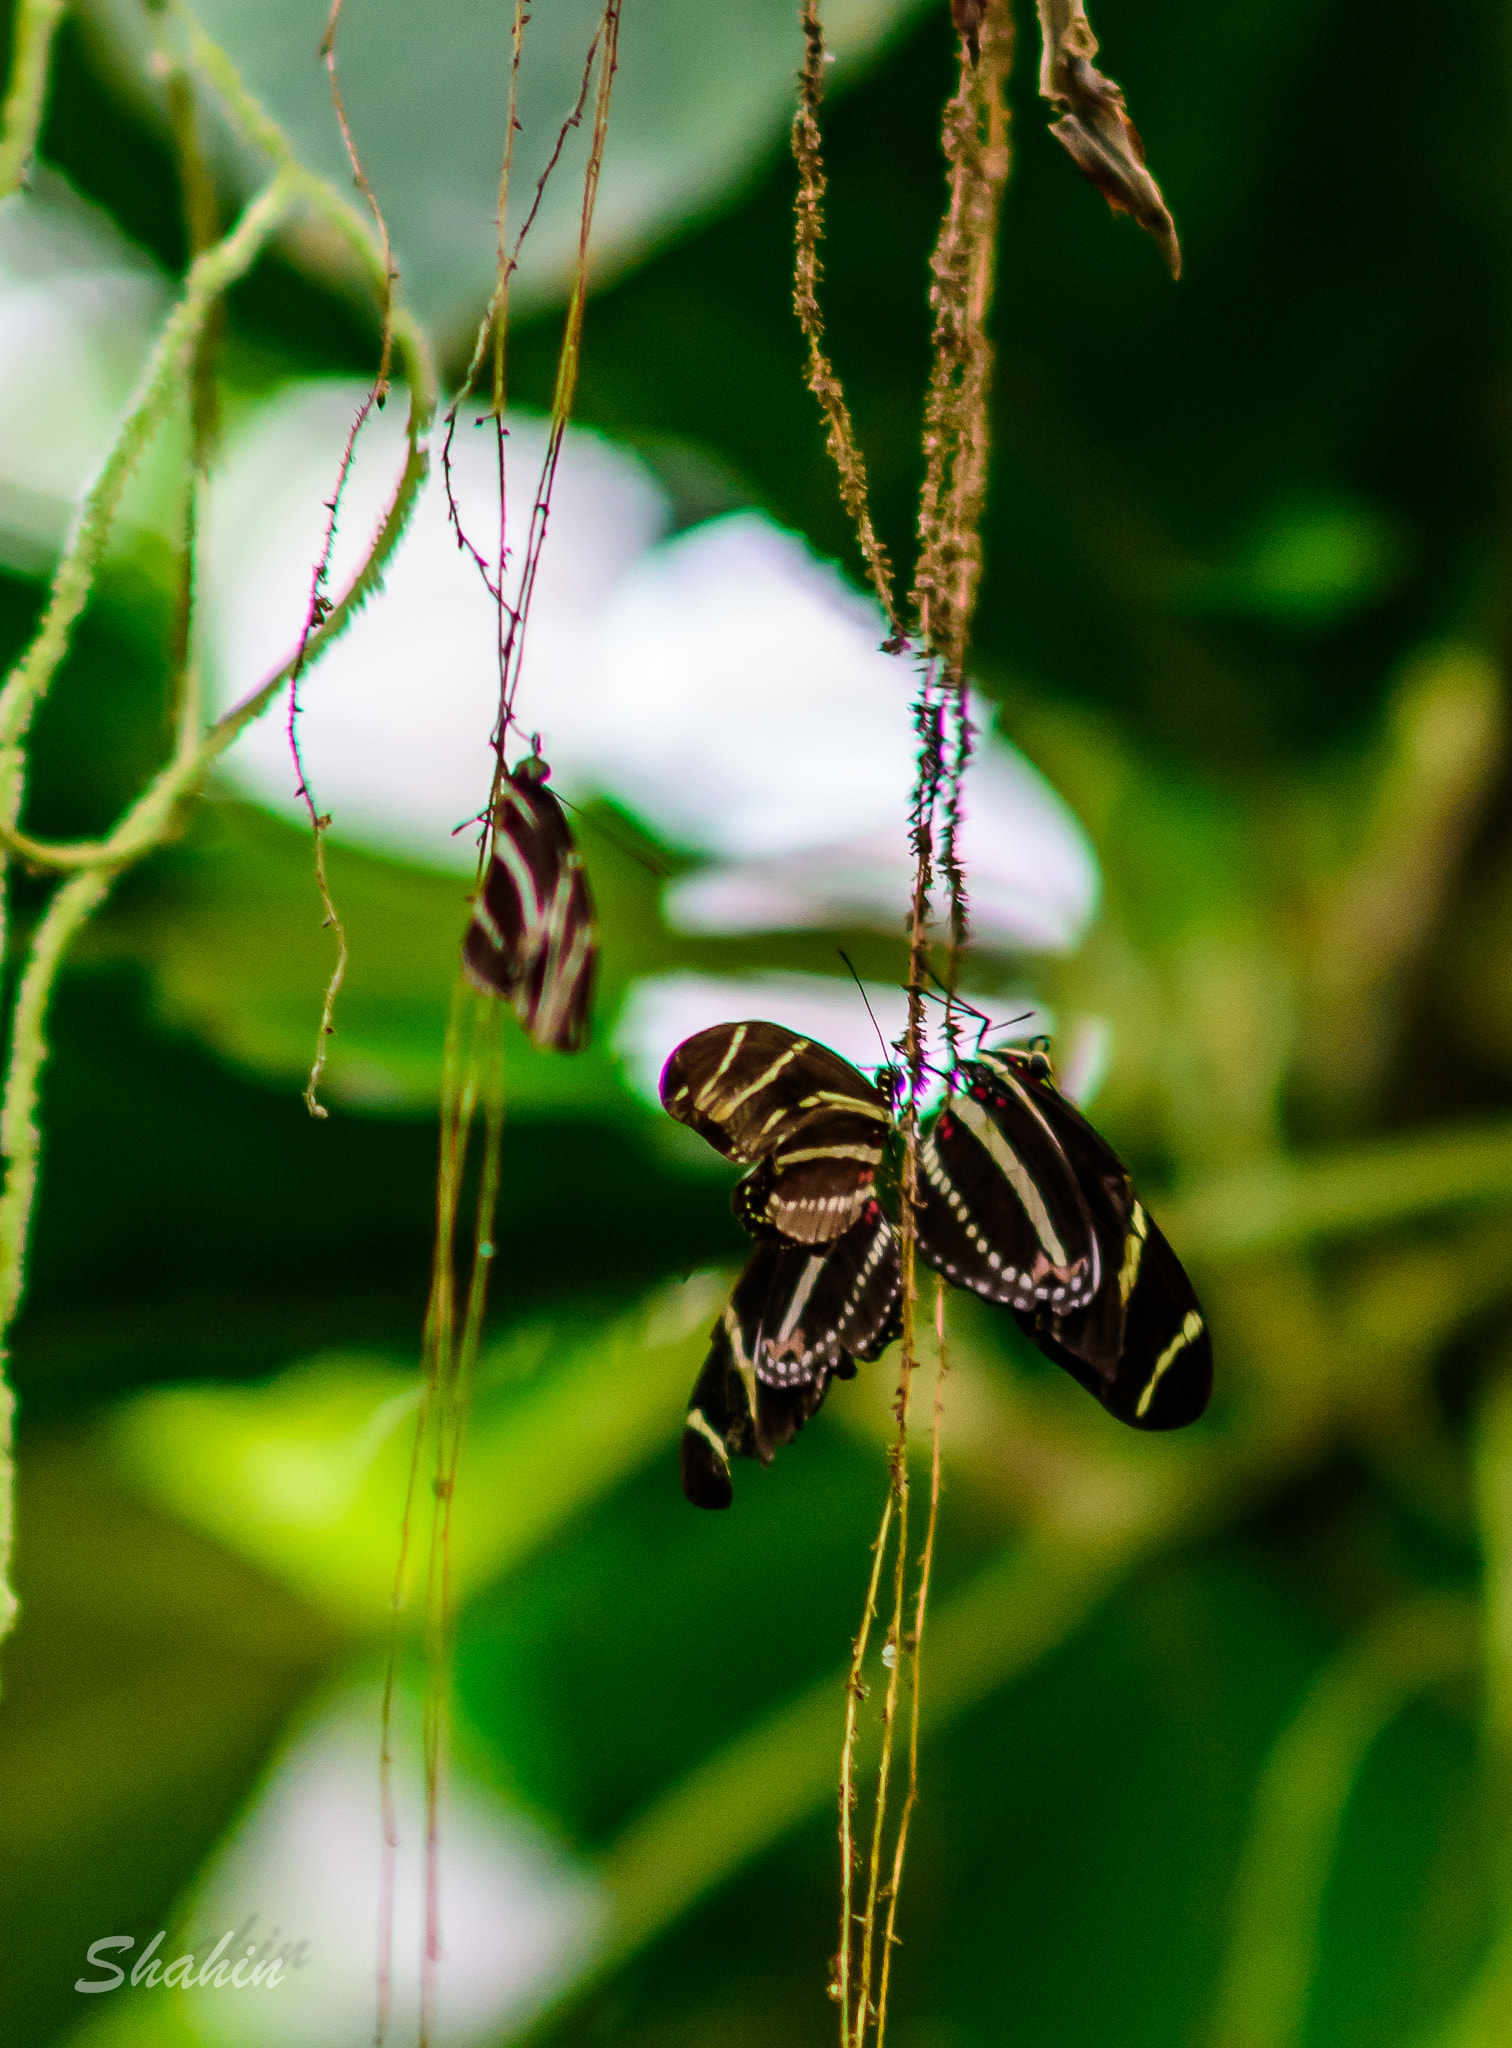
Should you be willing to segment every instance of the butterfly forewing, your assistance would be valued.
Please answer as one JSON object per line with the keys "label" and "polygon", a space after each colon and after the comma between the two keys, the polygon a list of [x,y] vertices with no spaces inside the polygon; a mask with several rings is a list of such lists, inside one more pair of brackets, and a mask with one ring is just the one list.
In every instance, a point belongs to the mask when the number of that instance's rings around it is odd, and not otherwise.
{"label": "butterfly forewing", "polygon": [[1206,1407],[1212,1384],[1212,1345],[1195,1291],[1175,1252],[1146,1212],[1118,1155],[1075,1106],[1057,1092],[1044,1060],[1006,1048],[982,1055],[978,1063],[1031,1099],[1075,1176],[1092,1228],[1101,1280],[1089,1302],[1068,1309],[1043,1296],[1032,1304],[1011,1303],[1021,1325],[1038,1348],[1086,1387],[1117,1418],[1134,1427],[1156,1430],[1179,1428],[1197,1419]]}
{"label": "butterfly forewing", "polygon": [[532,756],[503,779],[493,816],[489,863],[464,942],[464,968],[476,987],[510,1000],[534,1041],[544,1047],[575,1052],[586,1044],[597,952],[593,907],[579,854],[557,797],[546,785],[547,764]]}
{"label": "butterfly forewing", "polygon": [[742,1217],[749,1228],[768,1226],[796,1244],[830,1244],[854,1224],[866,1206],[891,1126],[890,1110],[882,1092],[836,1053],[777,1024],[749,1020],[709,1028],[678,1046],[662,1072],[661,1099],[669,1113],[694,1129],[728,1159],[747,1165],[762,1163],[767,1172],[751,1180]]}
{"label": "butterfly forewing", "polygon": [[959,1083],[922,1137],[916,1214],[920,1255],[949,1279],[993,1301],[1027,1312],[1043,1302],[1062,1313],[1085,1307],[1097,1293],[1102,1278],[1098,1240],[1078,1178],[1041,1107],[1013,1073],[1001,1073],[981,1060],[962,1063]]}

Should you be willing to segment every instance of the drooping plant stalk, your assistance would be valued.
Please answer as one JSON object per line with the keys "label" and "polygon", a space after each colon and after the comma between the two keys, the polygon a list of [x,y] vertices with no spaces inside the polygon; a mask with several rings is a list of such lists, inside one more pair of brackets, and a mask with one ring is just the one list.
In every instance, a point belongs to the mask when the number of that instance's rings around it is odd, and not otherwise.
{"label": "drooping plant stalk", "polygon": [[[301,209],[313,212],[337,231],[371,282],[378,285],[383,261],[369,226],[335,188],[300,165],[282,133],[245,90],[229,61],[175,0],[162,16],[183,44],[165,55],[171,122],[178,146],[192,261],[112,443],[70,524],[37,630],[0,688],[0,855],[64,877],[30,937],[8,1023],[9,1049],[0,1112],[0,1350],[20,1304],[41,1154],[36,1109],[47,1052],[46,1023],[51,994],[70,944],[125,868],[166,841],[217,758],[287,685],[297,663],[308,671],[377,588],[412,508],[427,466],[422,439],[434,406],[434,382],[424,333],[402,309],[394,318],[394,345],[405,366],[410,395],[406,460],[362,562],[299,651],[225,716],[205,728],[192,646],[197,480],[208,454],[214,419],[210,342],[225,296]],[[49,844],[21,831],[30,724],[65,655],[105,554],[126,486],[155,435],[176,415],[190,425],[171,655],[174,736],[171,756],[106,835],[94,841]],[[199,160],[188,87],[191,74],[220,95],[235,125],[272,159],[273,175],[227,233],[212,240],[207,177]],[[35,6],[20,10],[0,166],[24,165],[34,152],[55,12]],[[10,1398],[1,1393],[0,1633],[15,1611],[8,1587]],[[8,938],[5,904],[0,904],[0,958]]]}
{"label": "drooping plant stalk", "polygon": [[[966,879],[961,858],[962,786],[973,743],[964,669],[981,568],[980,528],[987,480],[991,352],[985,325],[992,295],[997,221],[1008,170],[1006,83],[1013,50],[1013,22],[1005,0],[957,1],[958,79],[942,121],[942,146],[948,169],[947,205],[931,263],[931,366],[925,402],[917,561],[909,598],[909,628],[921,663],[913,714],[919,758],[908,824],[915,872],[909,911],[908,1023],[900,1046],[907,1075],[900,1117],[904,1153],[900,1200],[903,1330],[887,1496],[849,1682],[841,1767],[841,1929],[833,1990],[840,2004],[842,2048],[863,2048],[870,2030],[881,2048],[909,1823],[918,1798],[919,1661],[938,1515],[939,1427],[946,1353],[942,1299],[936,1306],[937,1365],[930,1512],[909,1618],[907,1417],[916,1353],[919,1105],[925,1072],[924,1002],[935,936],[936,877],[943,877],[946,900],[946,1036],[954,1048],[952,1000],[968,932]],[[826,351],[818,292],[825,183],[818,119],[826,57],[817,0],[804,0],[800,14],[806,49],[791,143],[797,168],[794,304],[807,345],[807,381],[822,408],[828,445],[872,585],[890,623],[889,651],[906,646],[891,570],[871,517],[865,467],[841,384]],[[893,1532],[897,1544],[878,1768],[863,1906],[855,1909],[856,1846],[853,1813],[859,1700],[885,1545]],[[907,1787],[889,1858],[885,1850],[894,1738],[905,1665],[910,1695]],[[885,1895],[888,1913],[879,1945],[876,1912]]]}
{"label": "drooping plant stalk", "polygon": [[806,382],[821,406],[825,418],[827,447],[837,470],[842,500],[852,520],[873,589],[890,622],[893,651],[901,651],[904,630],[896,606],[892,568],[871,516],[866,468],[842,386],[826,351],[822,308],[817,291],[822,275],[820,248],[824,232],[824,202],[827,186],[819,121],[828,61],[817,0],[804,0],[799,14],[805,42],[804,64],[799,76],[799,102],[792,127],[791,144],[799,179],[795,207],[795,254],[794,305],[807,348]]}
{"label": "drooping plant stalk", "polygon": [[[497,275],[462,388],[448,411],[442,461],[449,515],[496,608],[499,691],[494,770],[479,851],[478,887],[486,871],[534,584],[545,538],[557,468],[574,398],[586,308],[591,234],[618,57],[620,0],[606,0],[585,61],[580,93],[562,128],[512,246],[506,233],[519,77],[527,8],[516,0],[497,224]],[[376,2040],[381,2045],[391,2018],[394,1876],[398,1844],[393,1793],[394,1719],[415,1505],[422,1471],[431,1473],[421,1637],[425,1677],[422,1713],[424,1788],[424,1925],[420,1964],[419,2048],[434,2039],[440,1945],[441,1812],[447,1764],[452,1640],[451,1548],[455,1491],[495,1254],[494,1219],[500,1183],[505,1098],[501,1006],[462,979],[459,961],[443,1076],[434,1250],[423,1346],[422,1387],[402,1529],[383,1702],[380,1775],[384,1822]],[[560,348],[546,452],[536,486],[513,603],[504,587],[509,533],[504,414],[508,288],[523,244],[568,138],[585,114],[591,95],[593,107],[575,264]],[[450,454],[458,414],[490,354],[499,487],[498,543],[492,561],[466,533],[452,488]],[[471,1244],[466,1291],[459,1287],[459,1247],[471,1184]]]}
{"label": "drooping plant stalk", "polygon": [[394,341],[394,291],[397,275],[388,225],[359,155],[341,91],[335,48],[343,0],[332,0],[319,53],[325,65],[333,110],[356,184],[371,215],[383,272],[379,361],[371,387],[357,409],[341,455],[319,554],[312,570],[306,615],[288,687],[286,733],[296,773],[297,796],[305,806],[312,834],[316,888],[322,906],[324,928],[332,931],[336,953],[323,998],[314,1054],[303,1096],[310,1115],[321,1120],[328,1115],[317,1094],[327,1060],[336,1004],[350,962],[347,935],[330,886],[326,857],[326,836],[332,819],[320,811],[308,780],[298,736],[298,691],[306,649],[328,603],[326,588],[340,514],[361,433],[373,411],[384,406],[389,391]]}
{"label": "drooping plant stalk", "polygon": [[12,46],[11,69],[0,120],[0,201],[24,186],[36,151],[45,110],[46,90],[54,41],[63,15],[65,0],[17,0],[11,24]]}

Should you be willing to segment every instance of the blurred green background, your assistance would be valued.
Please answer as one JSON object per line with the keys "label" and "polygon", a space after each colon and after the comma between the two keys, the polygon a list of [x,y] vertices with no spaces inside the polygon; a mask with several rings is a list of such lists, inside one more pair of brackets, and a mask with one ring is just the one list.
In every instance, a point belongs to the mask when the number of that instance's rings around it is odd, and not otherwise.
{"label": "blurred green background", "polygon": [[[1505,9],[1254,0],[1228,9],[1101,0],[1096,25],[1177,219],[1187,260],[1179,287],[1130,223],[1112,218],[1043,129],[1030,22],[1016,84],[995,330],[994,467],[975,673],[1018,743],[1075,809],[1103,876],[1099,916],[1074,955],[988,964],[1026,977],[1060,1016],[1106,1020],[1100,1122],[1188,1261],[1211,1313],[1219,1391],[1187,1437],[1150,1443],[1125,1434],[989,1314],[961,1304],[948,1398],[938,1602],[925,1658],[927,1736],[889,2023],[897,2048],[1477,2048],[1512,2041],[1512,62]],[[371,1952],[360,1820],[377,1786],[366,1714],[380,1668],[398,1486],[431,1249],[435,1114],[363,1111],[313,1124],[298,1099],[327,967],[306,838],[224,792],[132,876],[77,949],[58,993],[45,1087],[46,1158],[25,1309],[15,1336],[20,1618],[0,1706],[0,2039],[10,2046],[365,2039],[361,1958]],[[502,1221],[486,1357],[462,1501],[457,1798],[520,1887],[506,1897],[476,1877],[477,1919],[455,1941],[497,1983],[449,2038],[817,2044],[833,2038],[839,1680],[884,1490],[889,1369],[841,1389],[770,1473],[741,1473],[735,1512],[702,1518],[684,1505],[675,1444],[718,1283],[741,1254],[718,1175],[700,1169],[660,1129],[604,1049],[618,996],[637,975],[828,970],[835,934],[696,939],[663,924],[655,879],[602,833],[584,831],[603,914],[606,981],[598,1045],[579,1067],[529,1056],[511,1026]],[[592,300],[577,417],[642,452],[679,520],[758,506],[856,571],[790,313],[786,82],[800,55],[785,7],[756,59],[713,48],[724,12],[627,0],[686,61],[699,124]],[[873,16],[826,114],[831,203],[826,306],[895,557],[907,560],[917,482],[927,260],[943,190],[935,138],[954,63],[947,7]],[[270,1874],[300,1858],[256,1849],[292,1758],[325,1759],[332,1795],[305,1818],[327,1854],[358,1988],[311,2018],[74,1989],[87,1945],[289,1912]],[[45,836],[105,828],[153,768],[162,747],[170,596],[150,544],[118,549],[37,728],[29,826]],[[185,264],[171,153],[130,54],[102,8],[65,19],[41,156],[172,276]],[[464,916],[466,883],[336,847],[353,951],[346,1042],[409,1060],[423,1095]],[[304,251],[284,249],[232,294],[227,382],[244,396],[300,377],[371,374],[376,324]],[[414,236],[426,233],[427,123],[447,102],[429,31],[390,21],[371,60],[404,72],[422,38],[432,102],[386,175]],[[511,338],[514,402],[549,403],[559,320],[544,272]],[[213,15],[252,70],[315,48],[324,10]],[[421,270],[444,373],[465,361],[472,239]],[[0,639],[20,650],[44,595],[46,560],[0,572]],[[897,978],[902,938],[850,935],[863,970]]]}

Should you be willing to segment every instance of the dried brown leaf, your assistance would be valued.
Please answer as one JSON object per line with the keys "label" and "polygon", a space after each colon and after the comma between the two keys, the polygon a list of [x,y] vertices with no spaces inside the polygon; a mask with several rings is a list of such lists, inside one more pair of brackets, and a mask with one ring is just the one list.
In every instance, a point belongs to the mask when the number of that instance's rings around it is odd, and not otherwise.
{"label": "dried brown leaf", "polygon": [[1165,256],[1174,278],[1181,275],[1181,253],[1174,223],[1159,188],[1146,166],[1143,144],[1128,115],[1122,91],[1092,64],[1099,47],[1081,0],[1037,0],[1043,42],[1039,93],[1063,112],[1050,129],[1114,210],[1128,213],[1153,236]]}

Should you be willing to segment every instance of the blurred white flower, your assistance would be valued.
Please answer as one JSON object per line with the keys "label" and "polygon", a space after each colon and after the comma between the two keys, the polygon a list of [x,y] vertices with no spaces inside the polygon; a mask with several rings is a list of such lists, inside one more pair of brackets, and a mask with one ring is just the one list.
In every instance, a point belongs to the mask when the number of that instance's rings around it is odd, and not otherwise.
{"label": "blurred white flower", "polygon": [[[59,174],[43,167],[32,189],[0,200],[0,563],[33,573],[48,567],[67,529],[75,501],[105,453],[146,357],[167,299],[166,285],[148,259],[125,240],[105,213],[79,197]],[[145,516],[140,490],[131,511]]]}
{"label": "blurred white flower", "polygon": [[[473,834],[451,835],[486,803],[494,764],[489,744],[498,702],[497,613],[448,521],[438,442],[433,467],[381,593],[301,684],[300,742],[311,789],[337,836],[442,867],[471,868],[477,854]],[[326,381],[284,389],[237,432],[211,496],[203,593],[207,643],[218,707],[229,708],[287,660],[297,646],[341,451],[364,390],[353,383]],[[550,529],[531,608],[526,718],[553,705],[557,683],[596,658],[597,621],[614,581],[661,531],[667,517],[661,491],[635,458],[584,431],[569,435],[556,479]],[[338,593],[362,557],[403,461],[402,394],[364,428],[342,506],[328,588]],[[497,448],[491,426],[475,427],[471,411],[459,423],[451,461],[463,526],[486,557],[498,548]],[[284,711],[276,707],[238,740],[225,769],[247,793],[290,816],[301,815]],[[512,417],[507,445],[512,547],[524,533],[545,443],[545,422]]]}
{"label": "blurred white flower", "polygon": [[[585,432],[567,439],[532,608],[518,711],[526,732],[539,728],[557,783],[572,797],[602,792],[638,814],[664,839],[717,862],[674,883],[665,899],[672,923],[699,933],[870,924],[901,930],[911,891],[907,819],[915,756],[910,663],[880,653],[881,614],[798,540],[755,511],[723,516],[654,546],[667,514],[659,489],[632,456]],[[469,865],[474,841],[451,836],[485,801],[497,688],[494,607],[447,524],[440,479],[432,476],[382,593],[302,686],[301,745],[315,798],[339,835],[443,865]],[[222,703],[234,702],[286,657],[298,639],[325,508],[360,388],[328,384],[285,391],[238,435],[211,507],[206,626]],[[967,780],[964,840],[975,932],[989,944],[1047,950],[1074,944],[1096,906],[1097,867],[1083,831],[1041,775],[990,731],[990,706],[973,701],[981,736]],[[333,589],[356,561],[399,464],[400,427],[394,404],[366,429],[342,514]],[[280,715],[270,714],[228,755],[227,768],[253,795],[293,812],[297,781]],[[497,543],[497,483],[492,433],[463,425],[452,458],[464,522],[486,552]],[[513,419],[509,442],[513,534],[524,532],[545,432],[541,421]]]}
{"label": "blurred white flower", "polygon": [[[227,1929],[239,1934],[222,1959],[236,1961],[248,1945],[272,1942],[301,1958],[272,1989],[208,1987],[190,1994],[195,2034],[211,2048],[368,2048],[374,2028],[381,1858],[377,1699],[366,1692],[339,1702],[295,1736],[248,1813],[217,1857],[190,1908],[186,1931],[206,1955]],[[438,1973],[438,2048],[463,2048],[513,2032],[570,1982],[592,1955],[607,1918],[607,1901],[595,1878],[532,1823],[453,1767],[444,1811],[440,1871],[442,1957]],[[395,1870],[392,2040],[414,2039],[423,1930],[422,1798],[419,1757],[401,1724],[394,1783],[401,1844]]]}

